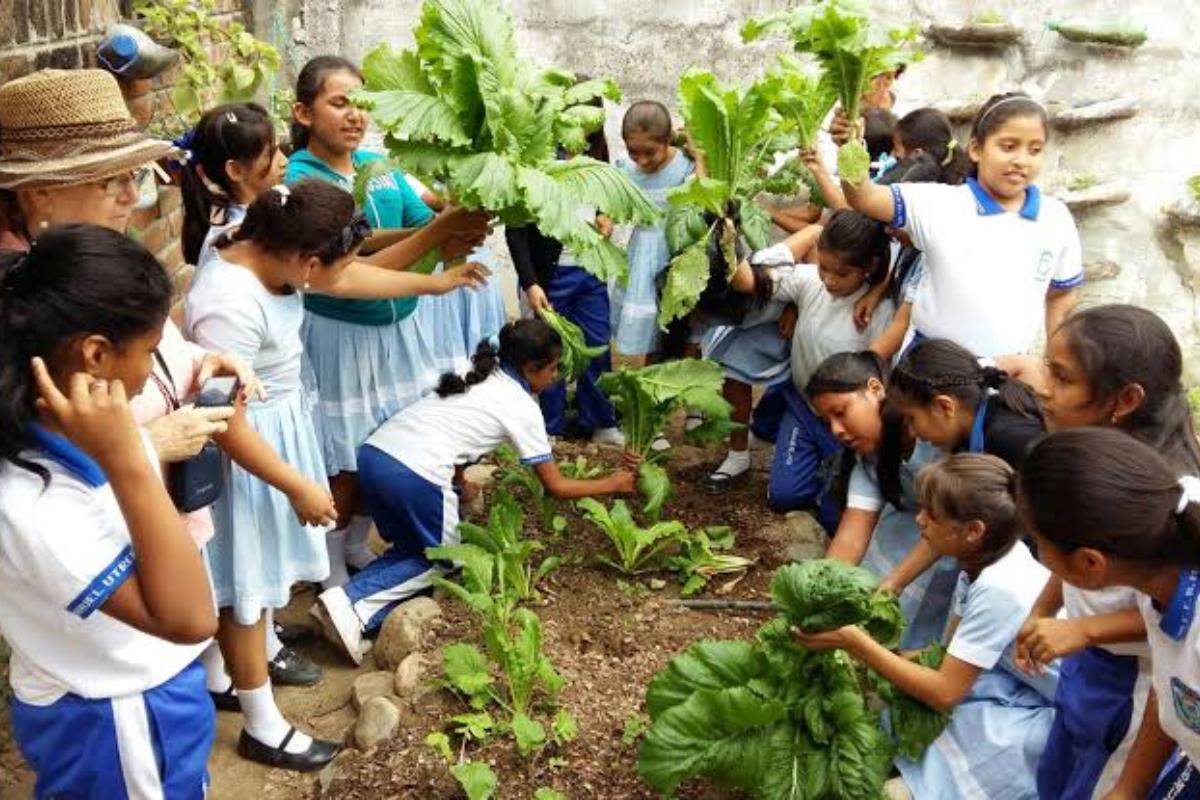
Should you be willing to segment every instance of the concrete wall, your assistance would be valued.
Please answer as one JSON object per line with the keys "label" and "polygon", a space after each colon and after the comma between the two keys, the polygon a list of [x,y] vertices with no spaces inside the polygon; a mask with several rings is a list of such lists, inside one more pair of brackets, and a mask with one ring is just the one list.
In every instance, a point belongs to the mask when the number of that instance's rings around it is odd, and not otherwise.
{"label": "concrete wall", "polygon": [[[995,9],[1025,29],[1020,43],[996,51],[949,48],[925,41],[926,60],[914,66],[897,87],[903,105],[911,107],[954,99],[981,99],[994,92],[1022,88],[1049,103],[1077,105],[1124,96],[1136,97],[1141,107],[1137,117],[1053,137],[1042,185],[1052,188],[1080,174],[1123,183],[1133,195],[1127,202],[1077,212],[1091,279],[1086,291],[1089,302],[1127,301],[1151,306],[1168,320],[1187,349],[1193,377],[1200,377],[1200,330],[1194,281],[1200,269],[1200,237],[1195,228],[1166,228],[1162,208],[1183,196],[1183,180],[1200,171],[1200,148],[1196,148],[1200,98],[1194,87],[1200,77],[1200,2],[1163,3],[1158,0],[1062,0],[1038,5],[1007,0],[874,0],[881,17],[891,22],[958,22],[973,14]],[[749,78],[769,62],[782,43],[743,46],[737,32],[745,18],[795,4],[779,0],[507,0],[524,52],[539,62],[617,78],[630,99],[649,97],[673,103],[676,79],[688,67],[710,68],[728,79]],[[290,0],[305,12],[296,22],[305,51],[336,50],[358,59],[380,41],[407,46],[421,6],[413,0]],[[1047,20],[1073,16],[1100,17],[1126,14],[1149,28],[1150,43],[1133,52],[1068,43],[1044,28]]]}

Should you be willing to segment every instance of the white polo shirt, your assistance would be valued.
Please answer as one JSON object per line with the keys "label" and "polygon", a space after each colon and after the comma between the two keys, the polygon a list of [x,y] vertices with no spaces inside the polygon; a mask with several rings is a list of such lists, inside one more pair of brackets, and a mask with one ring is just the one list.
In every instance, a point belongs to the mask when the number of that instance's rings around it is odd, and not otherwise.
{"label": "white polo shirt", "polygon": [[383,424],[366,442],[401,462],[426,480],[445,487],[451,487],[455,466],[475,462],[506,441],[511,443],[523,463],[531,465],[552,460],[551,447],[540,407],[523,380],[499,366],[490,376],[464,393],[443,398],[431,395],[406,408]]}
{"label": "white polo shirt", "polygon": [[956,187],[935,183],[895,184],[891,186],[895,208],[893,226],[909,232],[915,246],[925,253],[924,278],[912,311],[911,331],[927,338],[949,338],[983,358],[1029,351],[1044,324],[1046,292],[1051,288],[1067,290],[1084,283],[1079,235],[1070,212],[1061,201],[1042,195],[1035,185],[1027,188],[1025,202],[1018,213],[1007,212],[972,178]]}
{"label": "white polo shirt", "polygon": [[[41,432],[43,448],[22,453],[22,457],[43,466],[51,475],[47,486],[38,475],[7,462],[0,466],[0,632],[13,649],[9,679],[16,697],[26,704],[48,706],[68,693],[93,700],[140,693],[167,682],[197,658],[208,644],[178,645],[140,631],[100,611],[106,601],[137,568],[129,533],[110,485],[97,464],[62,436]],[[155,465],[158,458],[147,441],[147,456]]]}
{"label": "white polo shirt", "polygon": [[1157,698],[1159,719],[1163,731],[1181,747],[1193,764],[1200,764],[1200,628],[1195,619],[1197,600],[1200,593],[1200,570],[1182,570],[1179,585],[1168,607],[1164,611],[1157,610],[1151,597],[1138,593],[1138,605],[1146,624],[1152,664],[1154,690]]}

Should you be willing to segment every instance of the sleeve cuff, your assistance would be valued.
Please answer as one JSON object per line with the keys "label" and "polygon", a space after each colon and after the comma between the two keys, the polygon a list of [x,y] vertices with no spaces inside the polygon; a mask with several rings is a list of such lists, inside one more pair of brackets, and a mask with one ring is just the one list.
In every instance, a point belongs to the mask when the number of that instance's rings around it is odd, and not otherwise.
{"label": "sleeve cuff", "polygon": [[907,210],[904,198],[899,184],[893,184],[889,186],[892,195],[894,207],[894,212],[891,227],[898,229],[902,229],[906,227],[907,223]]}
{"label": "sleeve cuff", "polygon": [[67,611],[83,619],[87,619],[93,612],[104,604],[108,599],[134,572],[135,561],[131,546],[127,545],[107,567],[70,602]]}
{"label": "sleeve cuff", "polygon": [[884,504],[880,498],[863,495],[851,494],[847,498],[847,507],[872,512],[880,511]]}
{"label": "sleeve cuff", "polygon": [[1084,273],[1081,272],[1074,277],[1063,280],[1053,280],[1049,283],[1051,288],[1057,290],[1067,290],[1076,288],[1083,285],[1085,281]]}
{"label": "sleeve cuff", "polygon": [[948,654],[960,660],[984,670],[991,669],[1000,660],[1002,653],[974,645],[952,640],[947,650]]}
{"label": "sleeve cuff", "polygon": [[550,462],[553,458],[552,454],[547,453],[540,455],[524,458],[521,459],[521,463],[530,466]]}

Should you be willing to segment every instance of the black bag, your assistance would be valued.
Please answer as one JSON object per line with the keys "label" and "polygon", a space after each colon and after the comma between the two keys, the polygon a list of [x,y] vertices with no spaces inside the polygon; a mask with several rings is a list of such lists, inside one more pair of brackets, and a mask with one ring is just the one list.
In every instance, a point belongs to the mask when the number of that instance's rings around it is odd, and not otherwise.
{"label": "black bag", "polygon": [[[214,503],[221,495],[224,485],[224,471],[223,456],[219,447],[210,439],[198,454],[184,461],[166,465],[166,486],[170,497],[178,510],[185,513],[200,510]],[[165,377],[165,381],[152,371],[151,376],[171,409],[175,411],[181,407],[169,368],[160,353],[155,350],[156,359]]]}

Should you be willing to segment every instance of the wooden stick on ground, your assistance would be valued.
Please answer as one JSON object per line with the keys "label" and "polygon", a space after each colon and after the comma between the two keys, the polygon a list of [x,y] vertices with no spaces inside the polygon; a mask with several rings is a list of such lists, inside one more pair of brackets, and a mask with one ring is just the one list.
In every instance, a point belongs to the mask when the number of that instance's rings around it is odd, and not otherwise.
{"label": "wooden stick on ground", "polygon": [[696,599],[679,599],[668,601],[672,604],[695,610],[731,611],[752,612],[773,612],[777,610],[770,601],[736,600]]}

